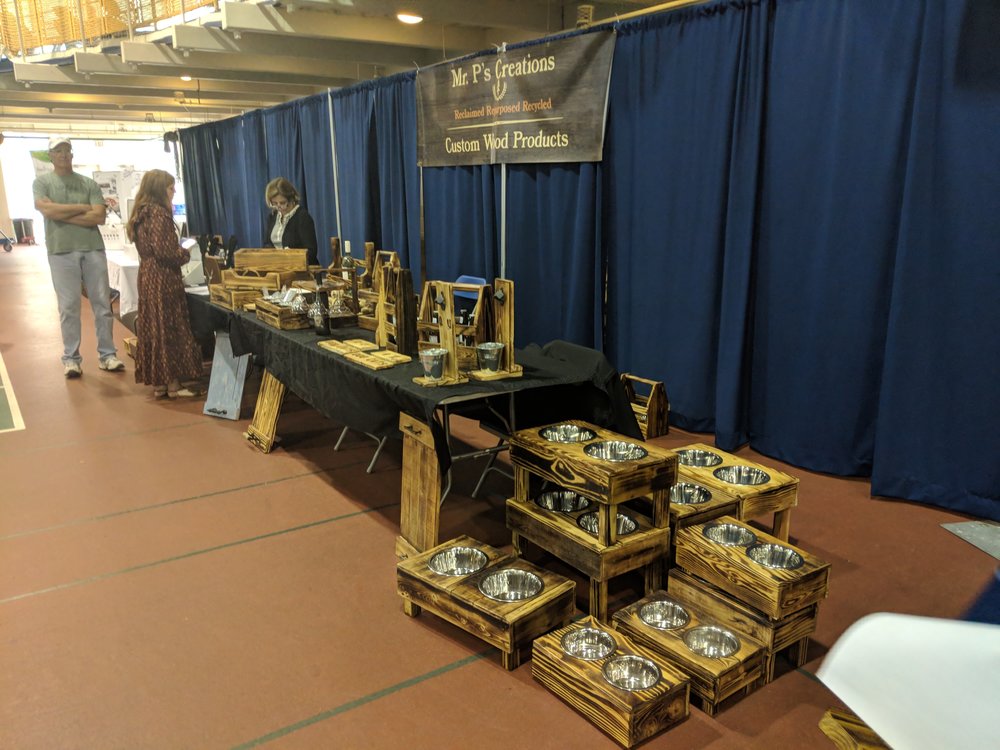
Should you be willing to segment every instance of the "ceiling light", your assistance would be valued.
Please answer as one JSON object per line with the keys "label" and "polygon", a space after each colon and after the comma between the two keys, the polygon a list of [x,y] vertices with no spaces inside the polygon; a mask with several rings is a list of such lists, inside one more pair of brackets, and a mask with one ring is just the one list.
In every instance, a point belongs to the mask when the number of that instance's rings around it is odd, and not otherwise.
{"label": "ceiling light", "polygon": [[181,75],[180,78],[181,80],[187,82],[192,80],[192,76],[188,75],[184,74],[186,75]]}
{"label": "ceiling light", "polygon": [[408,12],[399,12],[396,16],[399,21],[405,24],[414,25],[423,22],[423,17],[414,13]]}

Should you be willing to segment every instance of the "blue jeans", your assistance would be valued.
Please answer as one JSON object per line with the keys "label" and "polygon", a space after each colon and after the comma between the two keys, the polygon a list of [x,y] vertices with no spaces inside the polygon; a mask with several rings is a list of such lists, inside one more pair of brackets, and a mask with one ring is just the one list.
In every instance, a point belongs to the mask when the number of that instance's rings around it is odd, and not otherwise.
{"label": "blue jeans", "polygon": [[80,354],[81,332],[81,288],[85,288],[94,315],[100,360],[117,354],[113,338],[113,317],[110,300],[110,291],[105,251],[73,251],[61,254],[49,254],[48,258],[53,285],[57,298],[64,351],[62,358],[63,364],[83,362]]}

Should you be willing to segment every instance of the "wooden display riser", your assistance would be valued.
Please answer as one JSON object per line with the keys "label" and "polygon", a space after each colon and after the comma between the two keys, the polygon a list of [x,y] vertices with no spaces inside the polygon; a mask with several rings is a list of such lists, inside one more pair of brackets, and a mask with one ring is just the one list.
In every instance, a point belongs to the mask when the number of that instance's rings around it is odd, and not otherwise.
{"label": "wooden display riser", "polygon": [[774,678],[775,661],[778,654],[787,651],[787,657],[794,667],[801,667],[806,661],[810,635],[816,630],[819,604],[812,604],[779,620],[770,620],[767,616],[711,585],[678,568],[674,568],[668,573],[667,588],[669,596],[686,606],[690,606],[704,613],[715,622],[762,644],[765,648],[764,681],[769,684]]}
{"label": "wooden display riser", "polygon": [[[759,531],[732,517],[723,517],[714,521],[677,530],[675,544],[675,561],[677,566],[714,585],[774,620],[780,620],[821,600],[827,596],[830,565],[802,550],[776,538]],[[727,546],[705,537],[705,528],[718,524],[731,524],[753,534],[757,544],[771,544],[792,550],[803,558],[801,566],[791,569],[767,567],[751,559],[747,551],[753,546]]]}
{"label": "wooden display riser", "polygon": [[[513,670],[530,651],[532,641],[554,628],[562,627],[569,621],[574,611],[575,582],[524,561],[515,559],[469,537],[461,537],[399,562],[397,566],[397,591],[407,604],[403,611],[413,617],[425,609],[500,650],[504,669]],[[520,601],[497,601],[486,596],[479,590],[478,583],[491,574],[504,568],[529,571],[542,579],[544,585],[540,593],[532,598]],[[480,549],[489,559],[484,569],[470,575],[458,576],[440,575],[429,568],[428,562],[436,553],[454,546],[465,546]]]}
{"label": "wooden display riser", "polygon": [[[519,554],[524,552],[524,541],[530,542],[545,550],[590,578],[589,613],[604,623],[608,618],[608,580],[634,570],[645,568],[647,591],[662,587],[663,562],[669,550],[670,528],[656,528],[640,516],[632,514],[638,525],[636,531],[626,536],[620,536],[613,545],[602,545],[596,537],[578,526],[576,519],[585,512],[565,513],[545,510],[531,502],[525,503],[510,497],[507,501],[507,526],[512,532],[514,547]],[[591,504],[595,510],[601,504]]]}
{"label": "wooden display riser", "polygon": [[[678,451],[693,449],[716,454],[722,458],[721,464],[709,467],[683,465],[678,466],[679,481],[690,481],[702,484],[714,490],[720,490],[738,498],[740,502],[739,519],[745,520],[773,513],[772,535],[784,541],[789,539],[791,510],[797,503],[798,479],[777,470],[725,452],[706,444],[696,443],[673,450]],[[769,475],[769,481],[759,485],[740,485],[721,480],[713,474],[718,469],[732,466],[749,466],[765,472]]]}
{"label": "wooden display riser", "polygon": [[590,441],[578,443],[562,443],[547,440],[541,436],[542,427],[516,431],[510,438],[510,457],[515,470],[515,500],[528,502],[528,472],[600,503],[598,537],[606,546],[616,542],[616,525],[612,523],[611,507],[638,496],[648,496],[652,505],[653,525],[662,529],[669,525],[669,488],[676,481],[677,457],[673,452],[647,444],[640,445],[649,453],[644,458],[621,462],[599,460],[586,454],[585,446],[607,440],[633,442],[634,440],[578,420],[569,420],[561,423],[591,430],[597,436]]}
{"label": "wooden display riser", "polygon": [[834,709],[828,709],[819,722],[819,728],[833,743],[840,750],[890,750],[890,746],[876,733],[856,715],[851,712]]}
{"label": "wooden display riser", "polygon": [[474,369],[466,373],[471,379],[479,381],[493,381],[521,377],[523,376],[523,369],[519,369],[511,371],[497,370],[498,371]]}
{"label": "wooden display riser", "polygon": [[[721,702],[741,691],[748,693],[763,682],[765,651],[761,644],[739,633],[733,633],[739,641],[739,648],[730,656],[710,658],[692,651],[684,641],[684,633],[701,626],[718,624],[712,617],[685,602],[681,602],[659,590],[614,614],[613,623],[616,630],[624,634],[634,642],[652,651],[674,664],[677,668],[691,677],[691,690],[699,700],[701,709],[710,716],[715,715]],[[691,619],[683,626],[670,630],[662,630],[649,625],[640,618],[639,612],[646,603],[671,600],[684,607]]]}
{"label": "wooden display riser", "polygon": [[[689,682],[688,677],[659,656],[630,641],[619,633],[607,629],[590,617],[536,639],[532,651],[532,677],[539,682],[598,728],[624,747],[631,747],[683,721],[689,714]],[[605,679],[602,671],[608,659],[622,655],[634,655],[653,661],[660,670],[661,679],[650,688],[634,691],[618,688]],[[585,660],[566,653],[561,644],[565,634],[588,627],[604,630],[617,642],[615,651],[603,659]]]}

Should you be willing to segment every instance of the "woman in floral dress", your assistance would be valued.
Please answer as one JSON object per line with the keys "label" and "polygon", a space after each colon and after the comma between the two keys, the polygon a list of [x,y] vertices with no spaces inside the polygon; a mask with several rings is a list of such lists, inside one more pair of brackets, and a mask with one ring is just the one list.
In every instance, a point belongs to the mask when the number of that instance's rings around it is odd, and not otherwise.
{"label": "woman in floral dress", "polygon": [[139,254],[137,336],[135,379],[137,383],[153,385],[155,397],[191,397],[199,394],[181,386],[181,382],[199,379],[202,373],[201,354],[192,334],[183,282],[180,270],[190,259],[189,252],[179,246],[178,237],[172,217],[172,200],[175,190],[173,176],[162,170],[150,170],[143,177],[127,227],[128,238],[135,244]]}

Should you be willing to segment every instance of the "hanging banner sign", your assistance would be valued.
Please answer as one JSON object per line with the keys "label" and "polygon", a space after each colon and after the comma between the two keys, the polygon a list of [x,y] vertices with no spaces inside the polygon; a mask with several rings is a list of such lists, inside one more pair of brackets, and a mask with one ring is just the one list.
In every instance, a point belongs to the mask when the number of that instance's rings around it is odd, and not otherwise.
{"label": "hanging banner sign", "polygon": [[446,166],[503,163],[581,162],[601,161],[602,155],[610,76],[615,40],[614,31],[607,30],[480,56],[417,71],[418,160],[421,166]]}

